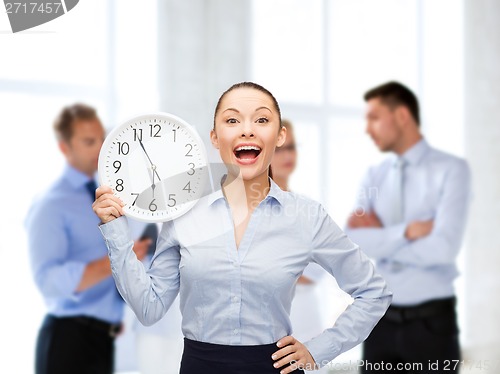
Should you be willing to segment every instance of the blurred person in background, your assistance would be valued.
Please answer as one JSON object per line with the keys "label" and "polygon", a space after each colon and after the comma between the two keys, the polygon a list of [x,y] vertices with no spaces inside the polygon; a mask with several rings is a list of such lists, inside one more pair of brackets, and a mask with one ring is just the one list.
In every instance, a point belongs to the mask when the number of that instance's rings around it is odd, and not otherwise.
{"label": "blurred person in background", "polygon": [[[366,131],[380,151],[393,153],[380,164],[369,169],[362,183],[355,210],[348,220],[347,234],[371,257],[376,261],[377,268],[387,282],[394,295],[392,305],[364,343],[364,362],[392,364],[394,369],[398,363],[411,364],[422,363],[422,368],[415,367],[407,372],[436,373],[435,367],[429,369],[429,362],[438,364],[440,373],[447,360],[460,360],[459,335],[455,306],[456,300],[453,283],[458,275],[456,260],[462,241],[466,220],[469,201],[470,172],[466,161],[431,147],[423,137],[420,130],[419,103],[413,92],[399,82],[389,82],[369,90],[365,95],[367,127]],[[374,368],[365,365],[363,373],[375,372]]]}
{"label": "blurred person in background", "polygon": [[[309,263],[299,278],[296,286],[295,295],[292,301],[290,316],[294,337],[301,341],[307,341],[320,334],[325,328],[322,322],[322,317],[319,309],[320,305],[319,295],[317,286],[326,272],[322,267],[314,263]],[[296,167],[297,161],[297,152],[294,132],[292,123],[289,120],[283,119],[282,124],[287,130],[286,140],[281,147],[276,148],[271,165],[272,175],[273,179],[282,190],[286,191],[290,191],[289,184],[289,179]],[[317,373],[328,373],[328,367],[326,366],[314,372]]]}
{"label": "blurred person in background", "polygon": [[[45,194],[36,200],[29,211],[26,221],[31,265],[35,282],[45,301],[48,311],[40,329],[36,345],[35,374],[79,373],[86,374],[113,374],[114,340],[120,329],[124,304],[117,291],[113,280],[106,246],[98,228],[99,220],[93,212],[92,207],[96,186],[95,178],[99,152],[106,134],[94,108],[81,104],[75,104],[64,108],[53,124],[59,147],[66,160],[66,165],[61,176]],[[133,248],[139,258],[144,258],[151,240],[136,241]]]}

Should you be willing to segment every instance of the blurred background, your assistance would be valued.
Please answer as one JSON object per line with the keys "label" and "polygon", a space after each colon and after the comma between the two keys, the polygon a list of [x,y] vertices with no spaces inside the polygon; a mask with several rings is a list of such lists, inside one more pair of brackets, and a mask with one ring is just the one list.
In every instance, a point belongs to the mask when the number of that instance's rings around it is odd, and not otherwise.
{"label": "blurred background", "polygon": [[[63,106],[79,101],[96,107],[108,130],[137,113],[163,110],[177,115],[194,125],[207,142],[215,105],[220,94],[233,83],[250,79],[270,89],[281,104],[283,116],[294,122],[300,162],[290,184],[292,189],[321,201],[338,224],[343,227],[354,202],[360,179],[367,167],[383,158],[365,133],[363,92],[387,80],[397,80],[409,86],[421,100],[423,133],[432,146],[466,158],[472,167],[474,195],[465,244],[459,262],[462,274],[457,283],[462,346],[466,360],[492,360],[500,374],[499,355],[500,274],[497,270],[500,260],[500,142],[500,2],[496,0],[195,0],[82,0],[71,12],[47,24],[12,35],[6,14],[0,15],[0,120],[1,132],[0,159],[2,171],[0,229],[0,294],[2,298],[0,311],[1,373],[32,373],[35,339],[45,308],[31,277],[23,220],[34,197],[45,189],[59,175],[64,162],[53,135],[52,122]],[[325,319],[331,318],[337,298],[324,298]],[[358,359],[361,351],[357,347],[340,360]],[[209,157],[218,159],[213,150]]]}

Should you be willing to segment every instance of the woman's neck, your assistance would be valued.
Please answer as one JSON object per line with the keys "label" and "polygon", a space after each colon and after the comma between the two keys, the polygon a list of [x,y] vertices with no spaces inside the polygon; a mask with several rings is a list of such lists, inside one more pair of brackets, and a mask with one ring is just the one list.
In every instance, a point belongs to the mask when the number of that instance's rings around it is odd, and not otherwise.
{"label": "woman's neck", "polygon": [[246,207],[249,211],[253,211],[257,206],[267,195],[270,189],[270,183],[267,173],[264,173],[250,180],[245,180],[240,176],[242,175],[236,176],[229,174],[224,182],[222,188],[224,193],[231,207]]}

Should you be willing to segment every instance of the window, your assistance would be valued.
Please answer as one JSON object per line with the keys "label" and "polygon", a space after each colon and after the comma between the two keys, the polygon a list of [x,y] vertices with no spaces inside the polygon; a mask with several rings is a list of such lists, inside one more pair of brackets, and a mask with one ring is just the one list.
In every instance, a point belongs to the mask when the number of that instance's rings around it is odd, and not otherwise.
{"label": "window", "polygon": [[[0,363],[0,372],[32,372],[36,336],[46,309],[32,278],[23,222],[34,197],[50,185],[61,172],[64,160],[58,149],[52,130],[52,123],[63,106],[79,101],[96,107],[106,127],[111,128],[120,120],[147,110],[158,111],[157,76],[157,28],[156,1],[147,7],[137,7],[137,2],[85,0],[62,17],[31,30],[17,34],[6,33],[0,37],[0,116],[3,134],[0,155],[2,162],[3,181],[1,191],[3,198],[3,213],[0,217],[2,236],[0,252],[5,261],[0,277],[5,305],[1,313],[3,322],[2,337],[12,348]],[[1,24],[5,30],[10,26]]]}

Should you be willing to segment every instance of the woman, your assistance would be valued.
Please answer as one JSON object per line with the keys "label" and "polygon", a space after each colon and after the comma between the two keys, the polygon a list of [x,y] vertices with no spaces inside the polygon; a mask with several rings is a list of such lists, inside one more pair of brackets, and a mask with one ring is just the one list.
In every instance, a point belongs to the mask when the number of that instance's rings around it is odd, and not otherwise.
{"label": "woman", "polygon": [[296,167],[297,161],[297,150],[293,125],[288,119],[282,119],[281,124],[286,130],[286,139],[282,146],[276,148],[273,159],[271,163],[273,179],[283,191],[290,191],[289,186],[289,180]]}
{"label": "woman", "polygon": [[[232,86],[221,96],[215,110],[211,142],[218,150],[228,172],[221,182],[221,189],[201,200],[188,213],[163,225],[151,267],[147,272],[133,254],[121,201],[114,196],[110,187],[97,188],[94,210],[103,223],[100,227],[108,245],[112,269],[118,288],[143,324],[153,324],[163,316],[179,292],[185,340],[181,374],[206,373],[228,374],[239,373],[285,373],[324,365],[339,354],[359,343],[366,337],[388,307],[391,297],[382,278],[376,274],[370,260],[343,233],[318,203],[283,191],[269,178],[271,161],[276,147],[283,146],[287,130],[281,126],[281,116],[277,101],[269,91],[255,83],[243,82]],[[336,278],[340,286],[355,299],[333,326],[304,344],[291,336],[289,313],[296,281],[309,262],[316,262]]]}
{"label": "woman", "polygon": [[[290,316],[294,337],[302,341],[308,340],[320,334],[324,327],[320,307],[320,302],[318,284],[326,273],[317,263],[310,263],[305,269],[303,273],[298,279],[294,296],[291,307]],[[275,149],[275,154],[271,163],[273,179],[283,191],[289,191],[289,179],[296,167],[297,161],[297,153],[294,130],[292,124],[289,120],[283,119],[282,126],[286,128],[286,139],[283,145]],[[320,369],[320,373],[328,373],[328,366]]]}

